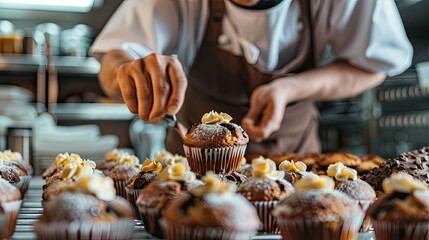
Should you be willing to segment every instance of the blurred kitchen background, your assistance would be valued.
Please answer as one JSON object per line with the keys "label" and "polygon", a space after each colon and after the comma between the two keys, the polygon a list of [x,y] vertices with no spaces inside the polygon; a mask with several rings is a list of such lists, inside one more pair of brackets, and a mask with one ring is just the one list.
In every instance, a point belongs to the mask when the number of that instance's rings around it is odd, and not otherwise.
{"label": "blurred kitchen background", "polygon": [[[125,106],[105,97],[98,83],[97,76],[100,66],[96,60],[88,55],[88,49],[109,18],[122,1],[118,0],[0,0],[0,149],[12,148],[23,151],[25,157],[30,158],[37,169],[44,169],[57,153],[65,151],[80,153],[83,157],[97,160],[102,158],[104,153],[116,147],[134,151],[141,157],[150,156],[154,150],[162,148],[163,126],[148,125],[134,119]],[[333,102],[317,103],[321,113],[320,134],[324,151],[349,151],[360,155],[370,152],[386,157],[391,157],[405,151],[429,145],[429,89],[420,84],[425,69],[429,73],[429,64],[418,64],[429,60],[429,0],[396,0],[409,37],[415,49],[413,66],[402,75],[388,79],[383,85],[356,98]]]}

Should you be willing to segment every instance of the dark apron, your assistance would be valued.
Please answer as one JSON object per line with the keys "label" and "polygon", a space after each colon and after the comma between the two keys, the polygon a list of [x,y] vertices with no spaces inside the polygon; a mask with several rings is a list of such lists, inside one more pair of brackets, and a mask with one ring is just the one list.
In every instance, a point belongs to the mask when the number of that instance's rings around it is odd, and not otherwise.
{"label": "dark apron", "polygon": [[[298,52],[298,56],[284,67],[270,74],[262,73],[249,63],[241,56],[237,56],[218,48],[218,38],[222,31],[222,21],[225,10],[224,0],[210,0],[210,13],[203,41],[188,75],[188,86],[184,103],[182,108],[178,114],[178,118],[186,127],[194,123],[200,122],[203,114],[212,110],[229,113],[233,118],[233,122],[239,124],[248,111],[249,107],[249,101],[251,94],[256,87],[268,83],[277,78],[304,71],[313,67],[312,43],[310,14],[309,0],[300,0],[304,26],[301,42],[301,48]],[[272,134],[269,138],[260,143],[250,141],[245,154],[265,153],[276,154],[288,152],[304,153],[320,151],[320,144],[318,138],[318,113],[312,101],[302,101],[287,105],[285,115],[280,129]],[[166,142],[166,148],[173,153],[183,154],[182,141],[176,132],[169,130]]]}

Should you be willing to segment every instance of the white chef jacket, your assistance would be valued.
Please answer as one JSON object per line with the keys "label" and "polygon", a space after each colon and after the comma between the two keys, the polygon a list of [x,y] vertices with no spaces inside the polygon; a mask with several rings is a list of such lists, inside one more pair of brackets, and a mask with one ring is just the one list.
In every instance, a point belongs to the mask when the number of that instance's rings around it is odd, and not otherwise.
{"label": "white chef jacket", "polygon": [[[320,64],[327,52],[336,59],[346,60],[352,65],[371,72],[384,72],[391,76],[400,74],[410,66],[413,50],[404,30],[397,8],[393,0],[310,0],[312,12],[314,52],[316,64]],[[90,50],[92,54],[103,53],[115,49],[123,49],[136,59],[144,57],[151,53],[170,55],[176,54],[187,73],[190,69],[203,38],[209,13],[209,0],[125,0],[111,18],[96,39]],[[226,10],[222,24],[222,32],[218,40],[219,47],[236,55],[245,57],[246,61],[254,65],[259,71],[269,73],[284,66],[296,56],[301,42],[300,37],[303,32],[299,0],[284,0],[274,7],[264,10],[252,10],[241,8],[227,0],[225,0]]]}

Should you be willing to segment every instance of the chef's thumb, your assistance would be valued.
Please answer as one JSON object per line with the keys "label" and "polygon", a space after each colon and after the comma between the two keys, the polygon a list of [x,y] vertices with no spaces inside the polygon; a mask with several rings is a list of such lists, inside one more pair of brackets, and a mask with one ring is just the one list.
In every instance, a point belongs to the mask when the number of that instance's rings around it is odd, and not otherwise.
{"label": "chef's thumb", "polygon": [[169,99],[166,108],[166,113],[170,115],[176,114],[180,109],[183,104],[185,96],[187,85],[187,79],[182,67],[178,61],[176,61],[168,65],[168,76],[172,87]]}
{"label": "chef's thumb", "polygon": [[258,124],[262,113],[262,109],[265,102],[256,100],[256,97],[251,97],[250,106],[248,113],[245,116],[242,121],[242,126],[246,129],[244,130],[248,131],[250,135],[252,131]]}

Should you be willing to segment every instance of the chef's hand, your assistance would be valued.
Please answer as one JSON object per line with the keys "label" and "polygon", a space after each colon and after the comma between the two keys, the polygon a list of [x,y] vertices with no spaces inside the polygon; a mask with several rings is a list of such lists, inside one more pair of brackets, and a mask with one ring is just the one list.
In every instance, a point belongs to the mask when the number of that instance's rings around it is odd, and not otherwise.
{"label": "chef's hand", "polygon": [[287,95],[284,88],[278,84],[278,80],[273,82],[260,86],[253,91],[250,100],[250,109],[242,121],[242,127],[253,141],[259,142],[269,137],[274,132],[280,129],[286,106],[288,102]]}
{"label": "chef's hand", "polygon": [[166,114],[172,115],[177,113],[182,105],[184,98],[187,85],[187,79],[181,64],[177,59],[173,57],[155,54],[151,54],[141,59],[135,60],[131,62],[122,64],[119,68],[117,74],[117,79],[123,99],[129,110],[133,113],[137,113],[142,120],[157,124],[161,122]]}

